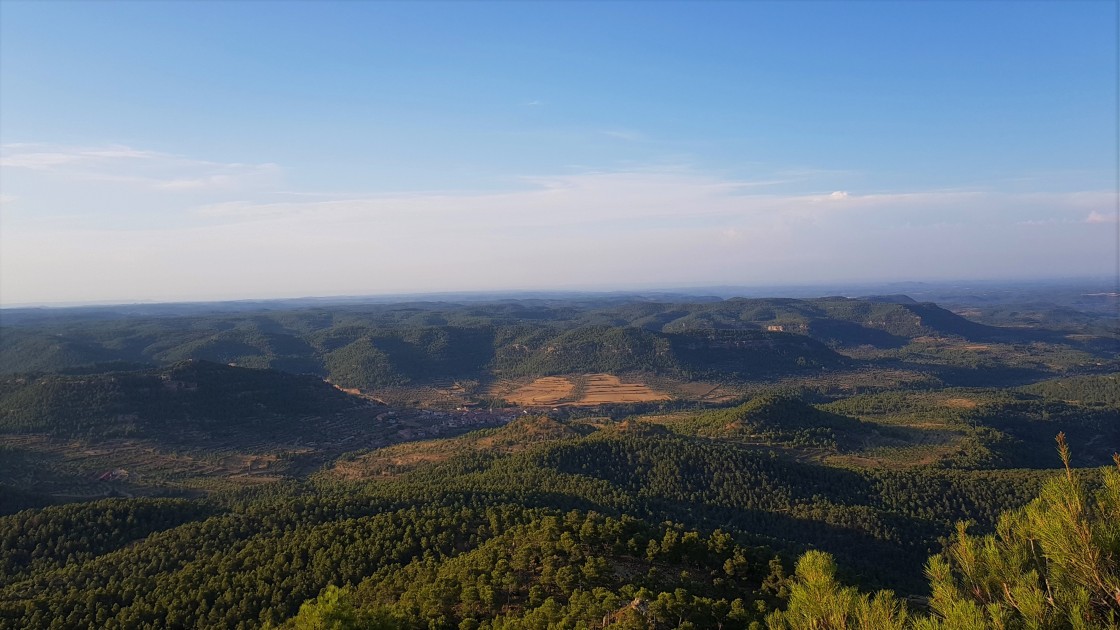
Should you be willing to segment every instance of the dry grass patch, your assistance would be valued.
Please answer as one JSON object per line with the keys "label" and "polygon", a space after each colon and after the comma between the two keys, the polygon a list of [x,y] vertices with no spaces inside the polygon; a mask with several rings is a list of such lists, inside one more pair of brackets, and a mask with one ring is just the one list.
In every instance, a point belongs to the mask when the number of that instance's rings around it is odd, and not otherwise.
{"label": "dry grass patch", "polygon": [[[341,459],[336,461],[328,474],[350,480],[354,480],[379,476],[390,476],[403,473],[425,465],[439,463],[451,458],[454,452],[449,446],[455,440],[435,440],[424,443],[408,443],[384,448],[354,459]],[[424,450],[425,445],[431,450]]]}
{"label": "dry grass patch", "polygon": [[978,403],[972,399],[960,397],[956,398],[951,398],[944,400],[943,404],[947,407],[958,409],[972,409],[977,407]]}
{"label": "dry grass patch", "polygon": [[279,461],[278,455],[270,454],[263,455],[249,454],[231,454],[221,459],[220,464],[228,470],[239,473],[247,473],[265,470],[271,467]]}
{"label": "dry grass patch", "polygon": [[350,480],[381,477],[393,477],[425,466],[444,462],[458,455],[474,451],[495,451],[505,453],[519,452],[538,443],[576,437],[591,430],[585,427],[581,430],[546,417],[523,416],[500,428],[473,432],[457,437],[410,442],[389,446],[356,456],[343,456],[325,474]]}
{"label": "dry grass patch", "polygon": [[241,473],[228,476],[231,482],[249,485],[261,485],[283,481],[284,477],[273,475],[262,474],[255,472],[250,473]]}
{"label": "dry grass patch", "polygon": [[871,449],[865,452],[824,456],[821,460],[826,465],[848,468],[890,469],[899,470],[933,465],[942,459],[952,454],[957,447],[953,445],[934,446],[923,445],[910,447],[903,447]]}
{"label": "dry grass patch", "polygon": [[[189,488],[230,489],[240,487],[246,483],[258,484],[278,480],[285,467],[276,455],[247,454],[228,451],[206,455],[175,452],[152,440],[138,439],[106,439],[94,446],[79,440],[61,439],[43,435],[0,436],[0,448],[10,449],[13,462],[0,461],[0,481],[19,488],[63,498],[95,498],[115,490],[127,496],[180,491]],[[26,466],[10,465],[25,460]]]}
{"label": "dry grass patch", "polygon": [[729,393],[719,384],[697,381],[691,381],[677,384],[669,389],[685,398],[699,400],[720,401],[724,399],[734,397],[734,393]]}

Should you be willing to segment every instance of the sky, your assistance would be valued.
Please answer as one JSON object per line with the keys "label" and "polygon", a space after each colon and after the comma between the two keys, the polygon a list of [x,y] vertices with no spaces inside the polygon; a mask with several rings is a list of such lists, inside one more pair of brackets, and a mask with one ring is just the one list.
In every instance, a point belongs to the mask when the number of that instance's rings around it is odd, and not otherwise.
{"label": "sky", "polygon": [[358,2],[32,2],[0,0],[0,304],[171,301],[492,290],[599,290],[917,280],[1034,279],[1114,275],[1118,267],[1118,2],[891,2]]}

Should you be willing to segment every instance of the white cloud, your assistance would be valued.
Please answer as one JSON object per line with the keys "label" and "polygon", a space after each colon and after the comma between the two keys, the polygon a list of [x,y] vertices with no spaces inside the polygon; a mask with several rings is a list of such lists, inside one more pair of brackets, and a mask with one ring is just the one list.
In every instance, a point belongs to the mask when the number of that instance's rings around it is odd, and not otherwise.
{"label": "white cloud", "polygon": [[81,147],[35,144],[7,144],[0,147],[0,168],[8,169],[12,178],[20,171],[29,171],[55,177],[59,181],[82,181],[111,182],[158,189],[173,190],[228,189],[264,181],[273,182],[278,179],[280,170],[276,164],[227,163],[195,159],[172,154],[137,149],[122,145],[110,145],[99,147]]}
{"label": "white cloud", "polygon": [[191,212],[202,221],[223,223],[277,221],[301,222],[373,223],[392,228],[423,223],[429,231],[447,230],[458,233],[504,234],[529,229],[575,230],[588,229],[643,231],[666,228],[681,229],[699,226],[742,233],[744,226],[754,229],[813,225],[838,227],[842,230],[869,229],[893,225],[933,225],[940,224],[1007,225],[1053,221],[1077,221],[1076,214],[1086,203],[1098,203],[1100,195],[1072,194],[1026,195],[976,191],[942,190],[857,195],[845,190],[828,193],[778,194],[760,192],[768,183],[724,179],[679,169],[584,173],[575,175],[526,177],[527,189],[498,192],[420,192],[357,196],[322,200],[288,196],[278,201],[230,200],[196,206]]}
{"label": "white cloud", "polygon": [[[75,149],[23,145],[5,148],[5,196],[19,196],[19,205],[6,206],[0,240],[0,298],[4,303],[60,300],[195,299],[472,289],[661,285],[691,283],[736,284],[863,279],[1091,273],[1108,267],[1114,240],[1084,222],[1098,220],[1112,193],[1104,191],[1023,194],[973,190],[926,190],[859,194],[831,187],[777,194],[771,180],[732,179],[678,167],[525,177],[518,188],[500,192],[434,191],[342,195],[290,190],[276,165],[213,162],[122,147]],[[1024,223],[1051,224],[1045,231]]]}
{"label": "white cloud", "polygon": [[1085,223],[1091,223],[1095,224],[1100,223],[1113,223],[1117,222],[1117,217],[1114,215],[1109,215],[1093,210],[1088,215],[1085,219]]}
{"label": "white cloud", "polygon": [[137,150],[121,145],[111,145],[99,148],[79,147],[63,147],[51,145],[31,144],[19,143],[0,146],[0,167],[39,170],[51,170],[62,166],[83,163],[91,163],[125,159],[140,160],[167,157],[157,153]]}

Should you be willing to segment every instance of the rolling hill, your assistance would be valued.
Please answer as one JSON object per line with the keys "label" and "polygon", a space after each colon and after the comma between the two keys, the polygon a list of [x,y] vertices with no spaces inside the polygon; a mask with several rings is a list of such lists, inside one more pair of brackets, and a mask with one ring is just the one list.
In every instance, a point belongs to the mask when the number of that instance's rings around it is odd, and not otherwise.
{"label": "rolling hill", "polygon": [[368,402],[343,392],[318,378],[275,371],[232,367],[211,362],[189,360],[161,369],[81,375],[57,375],[47,374],[3,377],[0,381],[0,432],[42,432],[58,436],[161,437],[198,432],[208,434],[248,431],[253,432],[297,428],[302,417],[329,415],[364,405]]}

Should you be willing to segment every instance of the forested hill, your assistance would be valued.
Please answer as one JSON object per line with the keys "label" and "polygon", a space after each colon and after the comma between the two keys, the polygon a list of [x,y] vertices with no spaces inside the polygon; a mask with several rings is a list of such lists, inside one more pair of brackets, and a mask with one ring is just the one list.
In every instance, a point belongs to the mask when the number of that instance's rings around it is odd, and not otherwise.
{"label": "forested hill", "polygon": [[[889,589],[922,602],[951,593],[994,601],[1037,592],[1038,576],[1064,565],[1035,555],[1035,536],[1014,539],[1009,559],[1035,563],[987,592],[945,586],[976,571],[940,572],[931,590],[924,564],[931,553],[978,550],[1001,571],[1012,568],[989,542],[967,548],[954,523],[968,520],[975,535],[1002,531],[1064,462],[1052,452],[1057,433],[1077,457],[1057,478],[1069,488],[1118,496],[1117,474],[1093,468],[1111,462],[1120,438],[1115,338],[1089,330],[987,327],[928,303],[890,296],[864,300],[708,300],[689,304],[630,300],[320,306],[182,314],[157,309],[146,314],[60,310],[4,317],[0,342],[0,628],[468,628],[749,628],[798,626],[806,603],[863,606],[885,618],[898,609],[896,596],[861,597],[837,584]],[[1115,575],[1115,501],[1103,501],[1089,557],[1114,563],[1099,575]],[[1051,615],[1052,624],[927,623],[914,628],[1082,628]],[[1072,512],[1063,522],[1084,542],[1084,529]],[[1110,614],[1099,598],[1079,610]],[[862,628],[912,627],[871,621]],[[1063,498],[1056,506],[1088,513]],[[339,387],[374,390],[357,396]]]}
{"label": "forested hill", "polygon": [[[957,518],[970,518],[989,530],[1000,512],[1025,503],[1049,474],[1029,471],[852,471],[778,458],[732,441],[661,432],[602,429],[527,419],[451,441],[460,447],[443,452],[439,444],[415,444],[418,453],[444,453],[405,470],[371,469],[368,478],[341,480],[329,469],[310,482],[204,501],[128,499],[23,512],[0,519],[0,566],[7,568],[0,584],[0,626],[44,628],[61,618],[71,627],[170,627],[255,628],[297,615],[317,617],[299,604],[318,595],[328,621],[340,598],[378,618],[366,624],[345,615],[337,625],[298,619],[293,627],[396,628],[514,627],[602,627],[604,618],[635,628],[714,627],[745,628],[788,600],[789,555],[811,547],[835,553],[847,579],[874,586],[889,585],[905,593],[922,593],[921,563]],[[763,400],[740,411],[743,417],[765,424],[768,414],[799,410],[791,401]],[[397,463],[406,453],[392,447],[359,456]],[[1099,484],[1100,471],[1083,471],[1076,477]]]}
{"label": "forested hill", "polygon": [[834,351],[849,348],[876,348],[887,353],[927,339],[945,339],[971,343],[1012,343],[1046,341],[1097,355],[1115,345],[1115,340],[1083,335],[1074,339],[1035,329],[1001,328],[977,324],[933,304],[840,298],[805,299],[736,299],[690,303],[586,301],[576,303],[539,301],[455,304],[449,303],[382,304],[152,316],[134,316],[110,310],[5,310],[0,333],[0,373],[70,370],[108,364],[115,369],[120,363],[160,365],[195,359],[325,377],[340,385],[363,388],[462,379],[550,375],[568,372],[645,372],[685,378],[752,378],[845,365],[846,360]]}
{"label": "forested hill", "polygon": [[[802,335],[758,330],[715,330],[666,333],[635,327],[596,325],[568,326],[561,323],[462,326],[457,324],[410,326],[347,321],[310,330],[278,329],[275,321],[256,319],[234,322],[165,321],[76,325],[61,333],[20,327],[4,329],[3,372],[52,371],[105,363],[114,370],[119,362],[164,363],[195,359],[323,376],[342,386],[364,388],[467,378],[535,376],[576,372],[646,372],[686,378],[722,374],[731,377],[749,377],[841,366],[846,360],[818,341]],[[201,330],[208,323],[215,328]]]}
{"label": "forested hill", "polygon": [[239,429],[260,432],[298,424],[303,417],[328,415],[367,404],[364,400],[343,392],[315,377],[233,367],[204,361],[184,361],[164,369],[82,375],[33,374],[0,377],[0,432],[42,432],[59,436],[160,437],[187,432],[227,432]]}
{"label": "forested hill", "polygon": [[629,304],[595,313],[597,317],[612,318],[611,323],[642,326],[662,330],[781,328],[786,331],[806,334],[820,340],[842,345],[903,345],[908,339],[929,335],[953,335],[976,341],[1003,336],[1009,338],[1017,332],[974,323],[934,304],[874,299],[852,299],[839,297],[812,299],[754,299],[736,298],[720,302],[686,305],[646,303]]}
{"label": "forested hill", "polygon": [[851,444],[867,438],[870,426],[849,417],[819,409],[795,398],[765,395],[738,406],[695,414],[672,424],[673,428],[680,433],[711,438],[770,443],[784,443],[802,446],[835,447],[841,444]]}
{"label": "forested hill", "polygon": [[931,303],[920,303],[903,296],[876,296],[864,299],[837,297],[806,299],[780,298],[737,298],[688,302],[651,301],[642,299],[556,300],[513,300],[471,303],[427,302],[385,304],[348,304],[295,308],[262,307],[233,311],[215,308],[174,309],[174,304],[153,312],[127,307],[104,307],[49,309],[4,309],[3,327],[64,329],[80,324],[90,326],[90,331],[114,333],[122,322],[150,324],[165,332],[182,331],[217,322],[227,328],[256,326],[263,333],[301,334],[347,324],[386,328],[413,328],[445,325],[467,327],[549,323],[570,327],[592,324],[641,327],[661,331],[704,329],[764,329],[769,326],[820,327],[825,331],[829,320],[853,326],[843,329],[858,336],[851,339],[837,338],[842,342],[863,343],[859,335],[873,335],[875,331],[902,338],[931,334],[952,334],[974,338],[996,335],[1012,336],[1021,331],[977,324]]}

